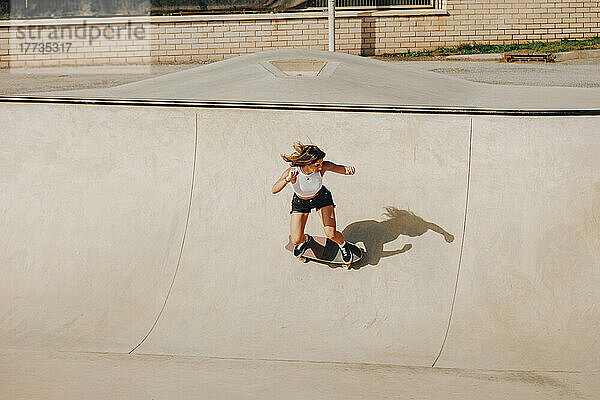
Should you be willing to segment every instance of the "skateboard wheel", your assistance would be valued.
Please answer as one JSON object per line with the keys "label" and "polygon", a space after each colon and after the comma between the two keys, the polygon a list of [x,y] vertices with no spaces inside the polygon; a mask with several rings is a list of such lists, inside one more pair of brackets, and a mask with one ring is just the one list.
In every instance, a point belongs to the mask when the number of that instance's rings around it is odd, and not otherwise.
{"label": "skateboard wheel", "polygon": [[307,259],[303,257],[299,257],[299,260],[304,263],[308,263],[308,260]]}

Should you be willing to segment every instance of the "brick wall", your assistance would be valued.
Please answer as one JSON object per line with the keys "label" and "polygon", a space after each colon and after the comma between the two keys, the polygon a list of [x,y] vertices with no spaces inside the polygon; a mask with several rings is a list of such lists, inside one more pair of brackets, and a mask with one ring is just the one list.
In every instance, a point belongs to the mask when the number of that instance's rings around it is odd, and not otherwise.
{"label": "brick wall", "polygon": [[[13,21],[0,23],[0,67],[119,64],[144,64],[160,62],[182,62],[223,59],[243,54],[281,48],[298,47],[327,50],[327,15],[323,11],[279,14],[166,17],[148,17],[72,20]],[[375,55],[429,49],[466,43],[501,44],[539,40],[548,41],[570,38],[594,37],[600,35],[600,4],[596,1],[558,0],[551,3],[545,0],[447,0],[444,10],[397,10],[371,12],[341,11],[337,13],[336,42],[338,51],[361,55]],[[50,47],[38,44],[34,51],[29,43],[51,43]]]}

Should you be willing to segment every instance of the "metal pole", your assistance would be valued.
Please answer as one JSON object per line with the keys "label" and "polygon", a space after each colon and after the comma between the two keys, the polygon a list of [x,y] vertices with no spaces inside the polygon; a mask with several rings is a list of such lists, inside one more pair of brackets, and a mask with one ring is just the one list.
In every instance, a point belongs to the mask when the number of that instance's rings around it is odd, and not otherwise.
{"label": "metal pole", "polygon": [[328,26],[329,42],[329,46],[328,50],[331,52],[335,52],[335,0],[328,0]]}

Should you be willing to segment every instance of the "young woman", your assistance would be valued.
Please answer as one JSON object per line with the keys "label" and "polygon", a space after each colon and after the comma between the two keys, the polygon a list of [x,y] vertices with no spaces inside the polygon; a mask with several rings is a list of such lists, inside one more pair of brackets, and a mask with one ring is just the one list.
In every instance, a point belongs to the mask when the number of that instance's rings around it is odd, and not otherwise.
{"label": "young woman", "polygon": [[294,245],[294,255],[299,257],[308,246],[312,236],[304,233],[309,214],[313,208],[318,212],[321,218],[326,236],[339,245],[344,262],[348,262],[352,259],[351,245],[345,241],[343,236],[336,228],[335,207],[331,193],[323,184],[323,175],[328,171],[345,175],[352,175],[356,172],[354,166],[342,166],[324,160],[325,153],[316,146],[298,143],[293,146],[295,151],[290,155],[282,155],[283,160],[290,163],[290,167],[285,170],[273,186],[272,193],[277,194],[290,182],[294,192],[292,201],[291,220],[290,228],[292,241]]}

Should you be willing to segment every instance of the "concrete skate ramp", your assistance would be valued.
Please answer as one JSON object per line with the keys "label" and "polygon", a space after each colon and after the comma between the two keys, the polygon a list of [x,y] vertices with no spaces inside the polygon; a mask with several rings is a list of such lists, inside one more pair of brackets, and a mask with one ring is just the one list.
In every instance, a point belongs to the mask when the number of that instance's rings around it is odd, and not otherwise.
{"label": "concrete skate ramp", "polygon": [[1,281],[0,342],[3,347],[49,348],[92,351],[127,352],[132,344],[147,332],[162,304],[180,252],[182,232],[186,223],[194,153],[194,112],[182,110],[126,109],[107,107],[86,107],[1,104],[0,208],[3,222],[0,226],[0,262],[4,276]]}
{"label": "concrete skate ramp", "polygon": [[[187,355],[233,358],[350,362],[467,368],[570,371],[599,368],[600,345],[596,328],[600,322],[600,142],[598,117],[512,117],[306,111],[31,104],[1,103],[0,209],[2,213],[0,262],[5,278],[0,281],[0,342],[1,348]],[[313,263],[301,264],[283,246],[288,242],[290,190],[273,196],[270,188],[286,166],[280,158],[298,140],[320,144],[330,161],[357,166],[355,177],[327,174],[324,182],[334,195],[339,230],[368,249],[366,262],[349,271]],[[322,234],[317,214],[312,214],[306,231]]]}

